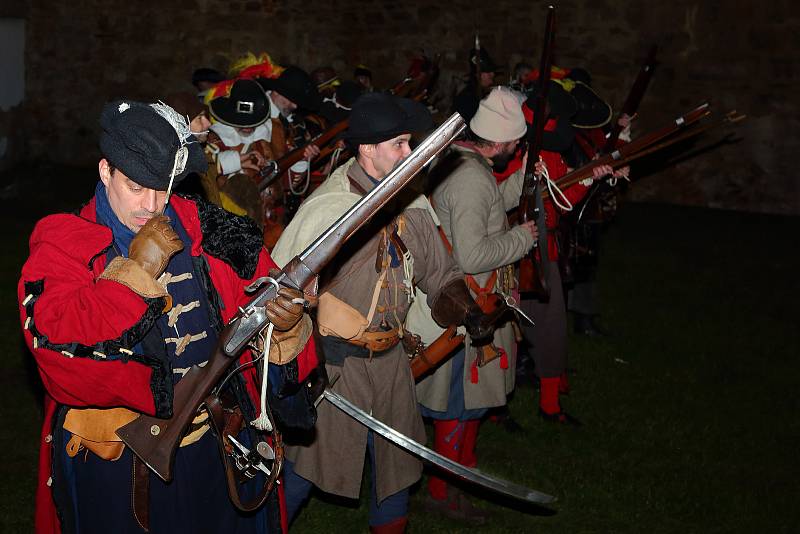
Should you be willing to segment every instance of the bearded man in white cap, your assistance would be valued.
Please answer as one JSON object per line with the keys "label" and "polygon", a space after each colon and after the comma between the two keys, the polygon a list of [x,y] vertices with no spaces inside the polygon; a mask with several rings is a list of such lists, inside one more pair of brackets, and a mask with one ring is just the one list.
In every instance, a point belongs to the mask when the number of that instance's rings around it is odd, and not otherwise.
{"label": "bearded man in white cap", "polygon": [[[443,236],[457,264],[466,275],[466,282],[477,302],[487,311],[491,304],[491,294],[498,292],[509,295],[513,285],[513,264],[529,252],[536,242],[538,232],[533,222],[510,227],[505,213],[519,202],[524,169],[498,185],[491,170],[508,164],[521,138],[526,135],[527,128],[518,98],[507,88],[495,88],[480,104],[464,140],[455,143],[434,169],[430,184],[441,180],[432,196],[432,203],[440,221]],[[423,415],[434,420],[434,450],[471,468],[477,464],[474,449],[480,419],[488,409],[505,405],[507,395],[514,387],[514,358],[515,342],[511,324],[495,330],[492,350],[473,346],[470,342],[432,375],[418,384],[417,391]],[[430,477],[428,507],[450,517],[476,522],[486,519],[484,512],[474,506],[456,489],[437,477]]]}

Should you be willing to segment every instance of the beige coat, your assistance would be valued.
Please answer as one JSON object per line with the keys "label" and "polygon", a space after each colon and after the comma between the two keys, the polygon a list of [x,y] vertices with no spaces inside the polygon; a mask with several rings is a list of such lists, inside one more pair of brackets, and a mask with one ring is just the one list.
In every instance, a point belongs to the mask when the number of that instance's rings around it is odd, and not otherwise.
{"label": "beige coat", "polygon": [[[397,430],[420,442],[425,442],[425,432],[418,410],[408,358],[400,344],[373,359],[347,357],[343,366],[325,364],[330,378],[340,376],[333,389],[358,406]],[[324,491],[351,498],[359,497],[368,430],[326,401],[319,405],[315,439],[307,446],[287,446],[287,457],[295,462],[295,471]],[[348,175],[368,191],[372,186],[356,161],[352,159],[336,171],[305,201],[273,250],[272,257],[280,264],[284,264],[308,245],[361,196],[351,191]],[[380,230],[393,218],[379,215],[377,223],[359,231],[343,249],[326,271],[321,282],[322,288],[367,316],[379,275],[375,268]],[[400,236],[413,257],[413,278],[420,288],[437,298],[440,288],[461,275],[439,238],[423,197],[415,199],[402,211],[403,227]],[[382,438],[375,438],[377,468],[377,496],[381,500],[415,483],[421,477],[421,462]],[[402,265],[388,270],[372,325],[386,324],[392,327],[404,324],[409,305],[404,283],[404,269]]]}
{"label": "beige coat", "polygon": [[[484,285],[493,270],[512,264],[521,258],[533,247],[534,241],[529,232],[519,227],[509,228],[506,212],[518,205],[523,176],[522,171],[514,174],[498,186],[487,161],[477,153],[459,146],[453,146],[438,163],[432,178],[441,180],[432,196],[433,204],[445,234],[453,247],[453,257],[464,272],[473,275],[479,284]],[[494,343],[508,354],[508,369],[502,369],[499,358],[478,369],[478,383],[472,383],[470,368],[475,356],[474,350],[467,350],[463,380],[465,396],[465,408],[470,409],[504,406],[507,394],[513,390],[515,374],[514,370],[516,345],[511,325],[507,324],[495,332]],[[417,385],[417,395],[421,404],[436,411],[446,411],[451,378],[452,361],[448,361],[435,372]],[[430,314],[419,300],[409,314],[409,330],[428,323],[427,334],[431,335],[430,323],[424,318]]]}

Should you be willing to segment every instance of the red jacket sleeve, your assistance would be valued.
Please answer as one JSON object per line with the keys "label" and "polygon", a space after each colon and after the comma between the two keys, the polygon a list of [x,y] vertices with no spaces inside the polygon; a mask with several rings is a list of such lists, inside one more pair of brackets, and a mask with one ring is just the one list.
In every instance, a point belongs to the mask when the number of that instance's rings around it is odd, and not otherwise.
{"label": "red jacket sleeve", "polygon": [[134,354],[131,349],[164,309],[164,299],[143,299],[125,286],[113,281],[96,279],[97,273],[88,269],[92,258],[110,244],[110,231],[106,234],[100,226],[74,216],[58,215],[43,219],[36,227],[31,238],[31,254],[23,267],[18,289],[21,319],[25,340],[35,359],[45,388],[56,402],[71,406],[115,407],[124,406],[147,414],[166,415],[171,411],[172,379],[168,364],[152,356]]}

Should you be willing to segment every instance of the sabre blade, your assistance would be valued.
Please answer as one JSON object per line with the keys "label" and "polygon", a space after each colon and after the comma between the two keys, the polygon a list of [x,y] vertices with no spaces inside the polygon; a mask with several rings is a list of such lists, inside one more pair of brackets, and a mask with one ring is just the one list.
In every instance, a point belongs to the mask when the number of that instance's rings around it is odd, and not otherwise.
{"label": "sabre blade", "polygon": [[483,473],[476,469],[469,468],[445,457],[411,439],[368,414],[332,390],[326,389],[321,396],[354,419],[393,443],[403,449],[438,467],[476,484],[493,490],[498,493],[524,501],[539,504],[549,504],[555,502],[556,498],[550,495]]}

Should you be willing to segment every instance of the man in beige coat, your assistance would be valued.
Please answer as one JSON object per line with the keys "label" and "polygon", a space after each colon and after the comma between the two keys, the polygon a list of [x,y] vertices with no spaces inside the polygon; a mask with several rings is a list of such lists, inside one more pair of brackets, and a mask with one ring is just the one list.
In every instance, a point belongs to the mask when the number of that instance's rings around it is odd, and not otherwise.
{"label": "man in beige coat", "polygon": [[[426,199],[420,197],[387,207],[349,241],[322,275],[317,321],[328,374],[334,390],[376,418],[417,441],[424,442],[425,434],[417,403],[407,355],[403,345],[410,340],[405,329],[405,319],[417,285],[427,294],[433,318],[443,325],[466,323],[468,331],[484,336],[492,331],[482,326],[483,316],[466,287],[462,274],[440,240]],[[370,531],[386,533],[403,532],[407,521],[408,488],[421,478],[421,462],[372,432],[327,402],[320,403],[315,433],[304,446],[288,446],[286,452],[285,488],[289,517],[294,516],[314,485],[326,492],[354,499],[359,497],[365,453],[371,461]],[[337,170],[305,201],[271,253],[280,265],[299,253],[363,195],[373,189],[409,152],[410,132],[428,130],[433,124],[428,110],[419,103],[381,93],[362,95],[354,104],[346,137],[356,156]]]}
{"label": "man in beige coat", "polygon": [[[467,284],[480,305],[495,291],[509,296],[513,285],[513,264],[525,255],[534,245],[538,234],[533,221],[510,228],[505,213],[518,204],[524,171],[520,170],[498,186],[492,172],[492,166],[505,166],[513,155],[519,141],[526,133],[526,125],[519,101],[508,89],[496,88],[481,102],[464,141],[457,142],[434,169],[431,183],[442,180],[433,192],[432,202],[448,245],[457,264],[467,276]],[[472,468],[477,464],[474,448],[480,419],[489,408],[506,405],[506,395],[514,388],[514,355],[516,348],[511,324],[495,331],[494,344],[499,350],[499,356],[490,361],[469,343],[433,374],[418,385],[417,391],[424,416],[433,418],[435,432],[434,447],[437,452]],[[456,490],[437,477],[430,477],[428,506],[451,517],[479,521],[486,518]]]}

